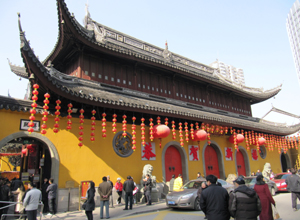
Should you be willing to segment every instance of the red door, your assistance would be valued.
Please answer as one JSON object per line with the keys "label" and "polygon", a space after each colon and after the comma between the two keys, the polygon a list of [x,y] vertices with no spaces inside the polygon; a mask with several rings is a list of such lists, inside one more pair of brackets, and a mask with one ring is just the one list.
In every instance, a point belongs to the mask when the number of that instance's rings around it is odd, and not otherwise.
{"label": "red door", "polygon": [[220,178],[219,167],[217,154],[213,147],[209,145],[209,146],[206,147],[205,152],[205,162],[206,176],[211,174],[217,176],[219,178]]}
{"label": "red door", "polygon": [[170,181],[170,178],[171,180],[173,174],[175,174],[175,178],[176,176],[177,178],[178,174],[182,174],[182,168],[180,152],[173,146],[169,146],[166,151],[165,156],[165,165],[166,181]]}
{"label": "red door", "polygon": [[242,153],[240,152],[242,151],[238,151],[236,155],[237,167],[237,171],[239,176],[240,175],[246,176],[246,172],[245,167],[244,157]]}

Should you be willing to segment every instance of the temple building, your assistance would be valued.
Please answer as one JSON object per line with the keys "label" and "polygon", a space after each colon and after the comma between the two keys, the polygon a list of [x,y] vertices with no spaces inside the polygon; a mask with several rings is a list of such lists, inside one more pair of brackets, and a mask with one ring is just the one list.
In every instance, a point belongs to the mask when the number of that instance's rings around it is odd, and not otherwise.
{"label": "temple building", "polygon": [[[21,25],[21,18],[19,14],[20,50],[24,65],[23,69],[9,63],[13,73],[30,81],[30,100],[22,100],[5,97],[0,97],[0,113],[3,125],[0,134],[0,148],[11,152],[10,147],[15,147],[20,155],[18,161],[14,166],[23,180],[31,180],[41,183],[43,179],[52,177],[59,186],[58,206],[60,211],[67,211],[67,194],[70,182],[74,182],[74,189],[71,194],[70,209],[76,209],[78,205],[78,186],[83,181],[93,180],[98,185],[104,175],[109,175],[114,183],[119,176],[124,181],[128,175],[132,175],[137,184],[141,180],[143,167],[149,163],[157,182],[162,185],[169,181],[172,175],[182,174],[184,182],[195,178],[198,171],[204,175],[213,174],[225,180],[229,174],[246,175],[263,168],[265,163],[271,163],[273,172],[278,173],[295,166],[298,152],[298,144],[295,137],[285,137],[300,130],[300,124],[288,126],[252,117],[251,105],[262,102],[275,96],[281,89],[281,85],[269,90],[245,86],[243,72],[239,70],[239,79],[222,75],[219,68],[197,62],[170,51],[167,43],[161,48],[130,36],[94,21],[87,9],[83,25],[70,13],[64,0],[57,0],[59,34],[53,51],[41,62],[32,49]],[[0,171],[9,168],[3,163]]]}

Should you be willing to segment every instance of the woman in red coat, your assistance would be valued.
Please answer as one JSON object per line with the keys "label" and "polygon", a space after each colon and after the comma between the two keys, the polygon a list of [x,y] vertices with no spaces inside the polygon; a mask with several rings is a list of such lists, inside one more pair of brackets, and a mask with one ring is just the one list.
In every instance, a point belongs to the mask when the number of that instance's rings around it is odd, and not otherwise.
{"label": "woman in red coat", "polygon": [[121,199],[122,195],[123,185],[121,182],[121,178],[117,178],[117,181],[115,185],[115,188],[119,196],[117,200],[117,204],[121,204]]}
{"label": "woman in red coat", "polygon": [[262,175],[258,175],[256,179],[257,181],[254,187],[254,189],[258,195],[261,201],[261,205],[262,207],[260,215],[259,214],[260,220],[273,220],[273,215],[272,211],[271,202],[275,207],[275,202],[270,192],[268,185],[264,182],[263,177]]}

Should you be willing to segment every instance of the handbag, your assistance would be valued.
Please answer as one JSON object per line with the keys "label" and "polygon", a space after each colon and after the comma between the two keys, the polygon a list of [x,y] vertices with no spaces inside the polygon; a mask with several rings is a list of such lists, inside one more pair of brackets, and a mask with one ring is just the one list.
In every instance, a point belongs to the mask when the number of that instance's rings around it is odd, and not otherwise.
{"label": "handbag", "polygon": [[85,210],[86,209],[87,201],[86,199],[85,201],[82,205],[82,209]]}
{"label": "handbag", "polygon": [[279,219],[280,217],[280,216],[275,206],[272,204],[271,207],[272,205],[273,217],[275,219]]}

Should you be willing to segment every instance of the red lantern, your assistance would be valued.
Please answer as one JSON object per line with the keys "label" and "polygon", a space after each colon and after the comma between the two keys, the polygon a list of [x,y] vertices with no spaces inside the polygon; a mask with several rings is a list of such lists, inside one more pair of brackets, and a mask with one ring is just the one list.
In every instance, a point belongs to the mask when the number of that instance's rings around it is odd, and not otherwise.
{"label": "red lantern", "polygon": [[157,118],[157,124],[160,124],[161,121],[159,115]]}
{"label": "red lantern", "polygon": [[141,135],[142,145],[145,146],[145,124],[144,123],[145,119],[143,118],[141,118],[141,123],[142,121],[141,126]]}
{"label": "red lantern", "polygon": [[31,106],[32,106],[33,109],[30,110],[31,116],[30,115],[29,119],[31,123],[28,123],[29,129],[28,127],[28,131],[30,135],[34,130],[33,129],[34,124],[33,121],[35,119],[34,115],[36,112],[35,108],[37,107],[36,101],[38,100],[38,96],[37,98],[38,93],[37,88],[38,90],[39,86],[38,84],[35,84],[33,85],[34,91],[32,91],[33,96],[32,97],[33,102]]}
{"label": "red lantern", "polygon": [[150,141],[152,142],[154,137],[153,136],[153,119],[151,118],[148,120],[150,121],[149,126],[150,124],[150,130],[149,128],[150,132]]}
{"label": "red lantern", "polygon": [[168,126],[168,118],[165,118],[165,125]]}
{"label": "red lantern", "polygon": [[155,125],[153,128],[153,134],[154,138],[159,138],[160,140],[160,148],[161,146],[161,138],[165,138],[170,134],[170,130],[168,126],[161,124],[157,124],[159,125]]}
{"label": "red lantern", "polygon": [[258,140],[258,142],[259,146],[264,145],[266,140],[262,137],[261,136]]}
{"label": "red lantern", "polygon": [[236,140],[237,138],[237,143],[242,143],[244,140],[244,136],[241,134],[237,134]]}
{"label": "red lantern", "polygon": [[127,128],[127,123],[126,125],[127,121],[126,120],[127,116],[125,115],[123,115],[123,122],[122,120],[123,125],[122,126],[123,134],[122,134],[124,138],[127,136],[127,132],[126,134]]}
{"label": "red lantern", "polygon": [[112,122],[113,120],[112,128],[112,132],[115,134],[117,130],[116,127],[117,118],[116,120],[117,116],[116,114],[113,114],[113,117]]}
{"label": "red lantern", "polygon": [[176,138],[176,133],[175,126],[176,128],[175,123],[175,121],[170,122],[172,123],[172,139],[175,140]]}
{"label": "red lantern", "polygon": [[207,132],[205,130],[199,129],[195,131],[194,137],[194,141],[203,141],[207,139]]}

